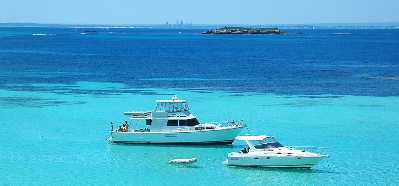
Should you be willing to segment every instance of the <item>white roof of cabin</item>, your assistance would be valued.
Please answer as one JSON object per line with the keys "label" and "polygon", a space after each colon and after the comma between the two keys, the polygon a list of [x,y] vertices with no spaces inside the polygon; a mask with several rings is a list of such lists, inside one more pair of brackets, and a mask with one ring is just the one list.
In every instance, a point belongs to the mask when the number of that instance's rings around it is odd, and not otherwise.
{"label": "white roof of cabin", "polygon": [[236,139],[239,140],[264,140],[266,138],[272,138],[272,136],[260,135],[258,136],[237,136]]}
{"label": "white roof of cabin", "polygon": [[171,103],[176,102],[186,102],[186,100],[156,100],[157,103],[162,102],[167,102]]}

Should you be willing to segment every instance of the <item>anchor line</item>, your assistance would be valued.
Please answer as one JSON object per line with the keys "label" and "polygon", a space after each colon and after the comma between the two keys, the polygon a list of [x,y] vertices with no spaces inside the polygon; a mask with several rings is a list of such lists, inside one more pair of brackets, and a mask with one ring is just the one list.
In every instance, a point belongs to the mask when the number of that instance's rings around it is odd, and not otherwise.
{"label": "anchor line", "polygon": [[249,135],[251,135],[250,129],[249,129],[247,125],[245,125],[245,126],[247,130]]}
{"label": "anchor line", "polygon": [[326,159],[327,165],[328,170],[331,170],[330,165],[328,159],[329,157],[327,155]]}

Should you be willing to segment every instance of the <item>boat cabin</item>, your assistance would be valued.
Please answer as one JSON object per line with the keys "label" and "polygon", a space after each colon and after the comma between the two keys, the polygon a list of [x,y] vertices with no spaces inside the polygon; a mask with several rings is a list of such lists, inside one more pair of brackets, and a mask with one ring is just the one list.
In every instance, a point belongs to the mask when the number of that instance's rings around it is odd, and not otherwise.
{"label": "boat cabin", "polygon": [[187,100],[178,100],[177,97],[172,97],[172,100],[156,100],[156,107],[155,111],[164,111],[173,112],[188,111],[189,109],[188,105],[186,101]]}
{"label": "boat cabin", "polygon": [[260,150],[270,148],[274,148],[285,147],[281,144],[272,136],[260,135],[262,136],[237,136],[236,139],[238,140],[245,141],[250,149],[255,150],[253,149]]}
{"label": "boat cabin", "polygon": [[[150,127],[150,131],[153,132],[169,131],[178,127],[184,128],[185,127],[192,127],[200,124],[196,117],[191,114],[186,100],[181,100],[177,99],[177,96],[173,96],[171,100],[156,100],[156,106],[155,110],[149,111],[132,111],[123,113],[126,115],[130,115],[132,120],[136,120],[136,125],[141,120],[145,120],[145,125]],[[197,128],[196,126],[195,130],[211,129],[207,126],[200,126]]]}

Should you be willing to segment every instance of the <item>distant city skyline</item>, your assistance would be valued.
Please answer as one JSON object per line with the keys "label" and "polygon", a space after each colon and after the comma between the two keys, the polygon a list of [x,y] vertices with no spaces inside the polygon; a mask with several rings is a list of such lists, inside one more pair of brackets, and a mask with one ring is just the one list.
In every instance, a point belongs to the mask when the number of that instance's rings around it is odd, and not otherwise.
{"label": "distant city skyline", "polygon": [[211,0],[193,1],[177,0],[163,1],[149,0],[145,1],[135,0],[120,0],[116,1],[102,0],[74,0],[64,1],[42,0],[35,1],[27,0],[0,0],[0,23],[28,23],[51,24],[153,24],[171,25],[202,24],[255,25],[309,24],[360,23],[380,23],[399,22],[399,0],[338,0],[334,1],[304,0],[299,1],[293,0],[281,1],[271,0],[265,1]]}

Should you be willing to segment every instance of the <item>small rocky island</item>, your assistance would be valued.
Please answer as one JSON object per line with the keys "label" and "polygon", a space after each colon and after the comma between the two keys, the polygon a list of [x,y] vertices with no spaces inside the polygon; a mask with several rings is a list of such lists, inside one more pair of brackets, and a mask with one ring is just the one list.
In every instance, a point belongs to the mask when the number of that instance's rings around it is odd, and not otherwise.
{"label": "small rocky island", "polygon": [[237,27],[223,27],[221,28],[217,28],[214,30],[207,30],[202,33],[203,34],[285,34],[285,32],[282,32],[280,29],[276,28],[255,28]]}

